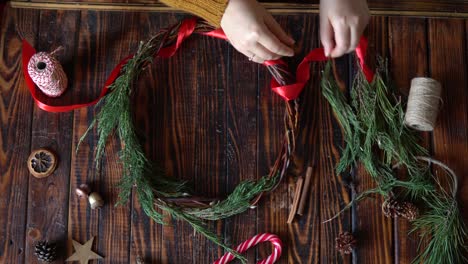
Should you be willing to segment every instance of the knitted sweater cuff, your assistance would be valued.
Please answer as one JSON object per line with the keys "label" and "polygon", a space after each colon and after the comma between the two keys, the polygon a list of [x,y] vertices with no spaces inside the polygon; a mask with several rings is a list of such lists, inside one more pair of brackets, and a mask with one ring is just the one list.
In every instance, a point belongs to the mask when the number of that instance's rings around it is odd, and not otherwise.
{"label": "knitted sweater cuff", "polygon": [[228,0],[167,0],[160,0],[160,2],[172,7],[185,11],[192,13],[204,19],[213,25],[219,27],[221,22],[222,17],[228,3]]}

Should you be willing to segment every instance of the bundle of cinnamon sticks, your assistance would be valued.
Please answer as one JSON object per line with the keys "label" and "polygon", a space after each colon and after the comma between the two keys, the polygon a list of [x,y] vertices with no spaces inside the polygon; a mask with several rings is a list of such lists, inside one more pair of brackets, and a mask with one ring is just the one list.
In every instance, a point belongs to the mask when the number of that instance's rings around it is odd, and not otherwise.
{"label": "bundle of cinnamon sticks", "polygon": [[301,176],[297,179],[296,183],[296,187],[294,195],[293,202],[287,222],[289,225],[293,221],[296,214],[303,216],[307,198],[308,200],[309,192],[311,187],[312,167],[308,167],[306,171],[305,178]]}

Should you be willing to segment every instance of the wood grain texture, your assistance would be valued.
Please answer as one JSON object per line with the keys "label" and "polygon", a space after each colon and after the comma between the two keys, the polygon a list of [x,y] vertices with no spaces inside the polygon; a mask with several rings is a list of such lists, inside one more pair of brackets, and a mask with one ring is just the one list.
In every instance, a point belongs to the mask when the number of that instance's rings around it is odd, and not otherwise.
{"label": "wood grain texture", "polygon": [[[317,176],[320,177],[320,201],[321,205],[320,209],[322,222],[333,217],[351,202],[351,193],[352,181],[350,173],[344,173],[338,176],[335,169],[336,165],[340,158],[340,151],[343,147],[343,138],[341,129],[326,99],[322,96],[320,86],[320,76],[319,74],[312,89],[316,91],[313,96],[319,98],[318,104],[318,123],[310,128],[312,130],[320,125],[319,136],[316,145],[319,155],[315,159],[317,163],[315,167],[321,173]],[[340,254],[335,248],[335,239],[339,234],[347,231],[353,233],[352,218],[353,210],[347,210],[337,218],[320,226],[321,236],[321,263],[351,263],[352,259],[351,256]],[[346,84],[350,83],[349,77],[348,56],[334,60],[335,76],[339,83]],[[346,85],[341,88],[346,89]]]}
{"label": "wood grain texture", "polygon": [[26,165],[26,161],[30,153],[32,116],[33,104],[28,92],[25,88],[21,67],[21,40],[17,32],[17,28],[24,29],[23,34],[33,37],[27,39],[35,45],[39,16],[39,11],[18,12],[6,7],[0,19],[0,217],[0,263],[24,263],[25,255],[25,246],[28,197],[28,184],[30,175]]}
{"label": "wood grain texture", "polygon": [[[101,164],[102,168],[102,173],[96,189],[105,197],[107,206],[103,207],[100,212],[102,219],[100,224],[98,240],[100,241],[98,248],[100,253],[105,257],[104,263],[128,263],[130,258],[130,236],[131,232],[130,217],[132,201],[128,201],[127,206],[114,207],[118,200],[118,191],[117,184],[119,183],[123,173],[119,153],[122,146],[120,140],[115,136],[110,138]],[[104,53],[105,59],[104,71],[106,72],[105,76],[109,75],[111,71],[119,61],[128,55],[132,51],[137,49],[140,38],[138,25],[139,17],[137,13],[104,13],[100,20],[103,28],[102,41],[102,49],[97,48]],[[114,231],[119,229],[119,233]]]}
{"label": "wood grain texture", "polygon": [[[427,37],[427,20],[423,18],[389,18],[389,41],[390,53],[389,60],[392,70],[393,81],[400,93],[404,96],[408,96],[412,78],[428,76],[429,68],[427,64],[428,60],[428,45],[426,41]],[[407,233],[411,230],[411,224],[407,221],[403,219],[395,219],[394,223],[395,237],[396,241],[395,246],[395,261],[402,264],[406,263],[410,264],[417,255],[420,241],[419,235],[415,233],[411,234]],[[427,132],[424,136],[422,143],[426,148],[430,149],[430,136]],[[421,246],[425,246],[424,242]],[[401,177],[406,177],[402,174]]]}
{"label": "wood grain texture", "polygon": [[[144,71],[139,81],[135,83],[136,87],[146,87],[138,90],[135,97],[135,103],[139,106],[135,108],[136,114],[135,116],[136,126],[140,136],[142,145],[150,160],[154,161],[158,164],[164,164],[164,156],[165,147],[164,138],[167,129],[160,129],[167,126],[169,122],[165,117],[169,114],[164,110],[168,108],[169,92],[167,74],[166,69],[169,62],[165,60],[158,60],[157,64],[152,66],[146,71]],[[136,258],[139,256],[145,261],[149,263],[168,263],[162,261],[163,247],[161,242],[163,237],[162,226],[156,223],[149,218],[142,209],[135,192],[133,194],[131,253],[130,263],[136,263]],[[171,15],[166,15],[152,16],[147,13],[141,13],[139,18],[140,38],[145,39],[149,37],[154,30],[163,26],[167,23],[175,23],[176,19]]]}
{"label": "wood grain texture", "polygon": [[[393,250],[394,246],[392,220],[383,215],[381,210],[382,196],[374,199],[367,199],[362,201],[357,204],[357,228],[356,237],[358,241],[357,253],[357,263],[394,263]],[[367,33],[369,41],[369,49],[368,54],[372,54],[367,57],[368,64],[371,68],[375,68],[377,61],[377,54],[386,57],[388,53],[388,37],[387,18],[383,17],[373,17],[370,22]],[[357,165],[355,179],[357,183],[357,192],[360,193],[365,190],[375,187],[375,183],[371,176],[367,173],[362,165]]]}
{"label": "wood grain texture", "polygon": [[[195,75],[191,90],[197,93],[198,101],[198,115],[193,117],[197,123],[195,135],[196,144],[195,173],[191,179],[196,193],[214,197],[224,198],[237,183],[232,183],[238,176],[236,169],[240,167],[233,156],[237,155],[229,145],[234,143],[229,141],[229,126],[234,126],[229,122],[228,105],[227,98],[236,98],[230,94],[231,84],[237,81],[230,82],[229,74],[230,57],[228,51],[228,44],[223,41],[202,36],[195,36],[189,41],[191,46],[186,46],[179,52],[192,53],[195,60],[194,68],[187,70]],[[193,239],[193,263],[211,263],[223,255],[225,252],[198,232]],[[226,221],[210,221],[207,226],[219,236],[223,237],[230,243],[229,238],[234,233],[237,238],[245,233],[236,234],[236,230],[225,228],[239,225],[247,227],[248,219],[235,223],[236,219],[232,218]],[[247,133],[236,136],[236,140],[242,140],[244,136],[252,135]],[[243,94],[238,97],[248,101],[248,96]],[[186,89],[187,87],[180,86],[176,89]],[[244,84],[244,89],[250,88]],[[233,107],[238,107],[239,101]],[[230,225],[228,221],[234,221]],[[253,220],[250,224],[256,224]]]}
{"label": "wood grain texture", "polygon": [[[439,114],[437,124],[434,130],[433,138],[434,154],[435,158],[440,160],[452,168],[458,176],[460,206],[465,219],[468,220],[468,195],[466,195],[468,188],[468,169],[467,165],[468,157],[468,77],[466,39],[462,37],[465,33],[465,25],[466,21],[460,20],[447,20],[429,19],[429,25],[430,68],[432,77],[440,82],[443,88],[442,93],[443,106]],[[441,168],[435,168],[435,175],[443,180],[445,173]],[[445,36],[460,36],[458,37],[443,37]]]}
{"label": "wood grain texture", "polygon": [[[205,151],[204,145],[198,142],[197,133],[201,128],[199,123],[200,107],[202,103],[197,84],[199,69],[197,65],[198,59],[195,52],[197,48],[197,41],[188,41],[183,44],[183,52],[179,52],[166,62],[153,66],[159,80],[160,85],[158,89],[166,90],[165,95],[166,106],[163,112],[158,114],[158,118],[164,118],[164,136],[157,144],[164,144],[163,160],[161,164],[169,176],[189,181],[196,188],[201,188],[196,183],[195,178],[198,170],[197,163],[201,161],[198,157],[198,151]],[[194,243],[196,235],[191,226],[183,221],[168,218],[165,220],[170,224],[163,227],[163,240],[162,263],[194,263],[194,250],[204,250]],[[171,23],[165,23],[160,27],[167,27]],[[176,18],[171,18],[170,22],[174,22]],[[209,185],[205,181],[202,185]]]}
{"label": "wood grain texture", "polygon": [[[259,178],[268,174],[270,169],[274,164],[282,142],[283,132],[284,102],[274,93],[270,90],[270,75],[266,69],[260,68],[258,71],[258,112],[257,121],[258,125],[257,148],[258,153],[257,162],[257,174]],[[285,178],[281,184],[271,193],[264,196],[258,205],[257,214],[257,230],[260,232],[265,232],[277,234],[284,243],[283,252],[283,256],[279,259],[278,263],[289,263],[293,249],[289,243],[288,226],[286,225],[293,194],[288,193],[292,187],[289,179]],[[292,31],[294,22],[302,26],[305,21],[301,19],[296,20],[285,17],[276,17],[280,23],[293,38],[297,37],[296,32]],[[257,259],[263,259],[271,254],[271,246],[260,245],[257,252]],[[297,26],[298,32],[302,31]]]}
{"label": "wood grain texture", "polygon": [[[246,56],[242,54],[231,47],[229,49],[229,61],[227,70],[226,97],[226,165],[226,176],[225,185],[228,192],[232,192],[233,187],[246,180],[255,180],[264,175],[257,175],[258,152],[257,147],[258,123],[258,93],[259,91],[258,80],[259,71],[265,71],[265,68],[255,63],[251,63]],[[225,220],[225,242],[235,247],[237,245],[257,234],[257,209],[249,209],[244,213]],[[255,263],[256,253],[256,249],[251,249],[244,254],[250,263]],[[222,83],[222,79],[217,81]]]}
{"label": "wood grain texture", "polygon": [[[92,108],[57,114],[46,113],[33,106],[20,70],[20,43],[15,27],[39,50],[51,50],[62,44],[66,50],[58,55],[70,80],[70,89],[61,99],[50,99],[54,103],[82,102],[94,98],[100,91],[107,76],[120,59],[135,51],[139,40],[144,40],[161,28],[167,27],[182,18],[185,14],[78,11],[51,11],[15,10],[18,16],[15,22],[8,7],[0,20],[0,207],[0,263],[36,263],[32,252],[35,241],[42,239],[59,240],[66,248],[60,252],[71,254],[71,238],[83,242],[96,235],[94,250],[105,258],[101,263],[135,263],[137,256],[142,256],[147,263],[210,263],[222,255],[224,251],[195,232],[188,224],[166,217],[167,226],[160,226],[149,219],[142,210],[135,196],[125,206],[114,208],[118,192],[116,186],[122,172],[118,159],[120,143],[116,137],[110,140],[100,171],[96,169],[93,159],[97,136],[94,130],[75,154],[76,144],[96,113]],[[284,101],[270,90],[270,75],[263,67],[252,64],[225,42],[194,35],[183,44],[181,50],[170,60],[157,59],[135,84],[136,127],[146,154],[166,170],[168,176],[192,181],[195,192],[214,197],[225,197],[241,180],[258,178],[268,173],[278,153],[283,131]],[[336,176],[334,170],[343,138],[329,107],[320,93],[319,83],[322,64],[312,64],[312,78],[301,97],[301,116],[296,155],[288,175],[274,192],[263,197],[256,209],[230,219],[208,224],[233,247],[255,233],[266,232],[278,234],[285,244],[281,263],[409,263],[416,253],[417,236],[406,236],[407,223],[384,218],[380,209],[381,199],[366,200],[334,221],[322,225],[323,220],[331,217],[350,200],[350,187],[355,183],[359,192],[373,186],[373,180],[359,168],[351,175]],[[435,156],[454,168],[460,179],[460,201],[466,218],[467,186],[465,163],[467,151],[467,103],[468,21],[462,20],[374,17],[367,32],[370,41],[369,64],[375,65],[375,54],[388,56],[396,84],[407,93],[410,78],[427,74],[442,82],[444,104],[434,136],[427,135],[425,140],[433,142]],[[310,49],[318,46],[318,15],[296,14],[277,16],[279,22],[297,41],[298,55],[288,60],[293,69]],[[24,163],[32,148],[49,146],[59,154],[60,162],[57,172],[48,178],[40,180],[30,177]],[[296,218],[292,225],[286,224],[294,190],[295,177],[304,173],[307,166],[313,166],[311,189],[304,216]],[[77,199],[73,190],[84,181],[106,199],[106,206],[98,211],[90,210],[86,202]],[[334,240],[339,232],[354,230],[359,242],[353,256],[342,257],[334,249]],[[346,57],[334,62],[344,90],[349,87],[355,58]],[[271,251],[269,243],[247,252],[250,263],[265,258]]]}
{"label": "wood grain texture", "polygon": [[[28,210],[28,216],[26,225],[28,234],[26,244],[26,263],[36,263],[38,259],[34,255],[34,245],[39,240],[46,240],[59,243],[60,251],[64,251],[62,241],[66,240],[68,232],[68,192],[70,184],[70,165],[73,122],[73,113],[58,114],[48,113],[34,107],[31,142],[31,149],[47,148],[56,153],[59,159],[56,171],[49,177],[42,179],[30,177],[29,181]],[[38,35],[38,40],[36,46],[37,50],[51,51],[59,46],[63,46],[64,51],[57,56],[62,64],[65,72],[69,73],[73,72],[73,63],[75,55],[77,23],[79,18],[79,12],[73,11],[41,11]],[[72,90],[68,90],[61,99],[61,103],[71,103],[74,95]],[[66,256],[60,255],[57,261],[63,261]],[[73,81],[73,74],[67,74],[69,78]],[[52,103],[58,99],[47,100]]]}
{"label": "wood grain texture", "polygon": [[[70,190],[69,197],[67,251],[67,256],[73,255],[72,239],[84,243],[93,237],[97,237],[100,224],[100,210],[91,210],[87,199],[79,199],[74,190],[82,184],[87,184],[91,189],[96,191],[97,189],[101,174],[97,168],[95,162],[94,149],[97,143],[97,135],[95,129],[90,131],[89,135],[82,143],[77,151],[78,142],[87,129],[93,117],[94,112],[92,108],[85,108],[74,111],[72,154],[70,172]],[[78,37],[76,50],[77,54],[77,60],[73,62],[74,68],[74,79],[69,79],[72,91],[79,91],[80,97],[84,100],[94,98],[99,90],[94,88],[103,86],[105,76],[102,74],[88,74],[94,72],[99,72],[99,65],[105,58],[102,53],[98,52],[91,54],[89,50],[98,48],[101,41],[101,29],[95,25],[98,18],[96,12],[81,12],[79,23],[77,26]],[[93,250],[98,251],[96,246],[99,242],[99,238],[95,238],[93,248]]]}

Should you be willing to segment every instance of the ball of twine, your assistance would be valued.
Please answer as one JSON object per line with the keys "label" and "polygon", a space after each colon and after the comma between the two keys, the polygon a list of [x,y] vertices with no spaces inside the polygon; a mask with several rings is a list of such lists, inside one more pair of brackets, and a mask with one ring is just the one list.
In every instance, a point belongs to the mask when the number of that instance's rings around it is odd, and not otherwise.
{"label": "ball of twine", "polygon": [[44,94],[50,97],[57,97],[63,94],[67,87],[68,81],[66,76],[61,65],[58,61],[53,55],[55,51],[51,53],[41,52],[37,53],[32,56],[28,64],[28,72],[30,76],[33,81],[39,88]]}
{"label": "ball of twine", "polygon": [[420,77],[412,79],[405,117],[405,124],[413,129],[421,131],[433,131],[439,109],[439,105],[441,98],[441,84],[432,78]]}

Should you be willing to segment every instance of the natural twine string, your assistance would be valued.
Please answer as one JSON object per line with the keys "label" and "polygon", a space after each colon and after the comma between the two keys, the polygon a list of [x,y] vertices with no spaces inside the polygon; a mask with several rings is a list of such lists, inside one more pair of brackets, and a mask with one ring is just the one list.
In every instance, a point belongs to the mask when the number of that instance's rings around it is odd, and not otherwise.
{"label": "natural twine string", "polygon": [[405,124],[413,129],[421,131],[433,131],[439,109],[439,105],[441,90],[441,84],[434,79],[423,77],[412,78],[410,93],[409,95],[405,117]]}
{"label": "natural twine string", "polygon": [[57,97],[63,94],[67,87],[68,81],[66,76],[61,65],[58,61],[54,56],[54,54],[62,49],[62,47],[59,47],[51,53],[41,52],[34,54],[31,58],[28,64],[28,72],[30,76],[33,81],[39,88],[44,94],[50,97]]}

